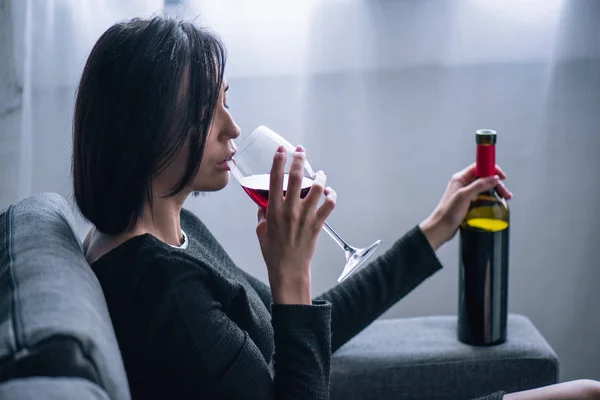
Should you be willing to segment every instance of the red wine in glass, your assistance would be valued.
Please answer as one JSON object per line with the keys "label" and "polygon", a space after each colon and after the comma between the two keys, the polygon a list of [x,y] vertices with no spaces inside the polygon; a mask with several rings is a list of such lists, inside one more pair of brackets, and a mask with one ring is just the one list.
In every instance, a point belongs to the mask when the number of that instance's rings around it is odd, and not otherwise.
{"label": "red wine in glass", "polygon": [[[263,209],[267,208],[269,194],[270,178],[270,174],[258,174],[248,176],[241,179],[240,183],[245,192],[249,195],[252,200]],[[313,180],[304,176],[301,186],[300,197],[305,198],[309,192],[313,182]],[[289,174],[284,174],[283,187],[287,189]],[[283,191],[283,196],[286,196],[286,190]]]}

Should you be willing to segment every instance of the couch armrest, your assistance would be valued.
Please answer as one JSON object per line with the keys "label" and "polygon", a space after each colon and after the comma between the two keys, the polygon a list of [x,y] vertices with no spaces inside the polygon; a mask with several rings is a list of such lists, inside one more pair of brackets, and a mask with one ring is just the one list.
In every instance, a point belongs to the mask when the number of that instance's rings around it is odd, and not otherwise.
{"label": "couch armrest", "polygon": [[504,344],[488,347],[472,347],[459,342],[456,337],[457,318],[447,316],[410,318],[377,321],[339,349],[332,357],[332,399],[360,400],[364,399],[393,400],[405,399],[450,400],[471,399],[501,390],[508,393],[556,383],[558,379],[558,358],[553,350],[528,318],[518,315],[508,315],[508,340]]}

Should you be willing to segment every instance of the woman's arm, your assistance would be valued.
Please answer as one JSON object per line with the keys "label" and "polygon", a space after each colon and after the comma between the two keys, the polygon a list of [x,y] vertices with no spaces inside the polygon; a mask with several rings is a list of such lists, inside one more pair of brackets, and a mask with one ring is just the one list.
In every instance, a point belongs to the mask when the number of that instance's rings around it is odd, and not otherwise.
{"label": "woman's arm", "polygon": [[395,243],[389,250],[372,262],[317,298],[317,300],[326,300],[332,304],[332,348],[333,352],[366,327],[398,301],[409,293],[426,279],[442,267],[427,239],[419,227],[414,227]]}
{"label": "woman's arm", "polygon": [[[382,256],[370,263],[341,283],[319,296],[314,300],[326,300],[332,304],[332,352],[336,350],[425,280],[442,267],[423,233],[421,233],[419,227],[415,227],[398,240],[395,245]],[[269,286],[245,272],[241,271],[252,285],[267,308],[271,307],[272,299]]]}
{"label": "woman's arm", "polygon": [[468,209],[471,200],[479,193],[497,186],[500,193],[508,199],[513,195],[498,181],[505,178],[503,171],[497,166],[498,177],[479,179],[475,176],[475,164],[472,165],[453,175],[439,203],[428,218],[401,238],[384,255],[318,298],[329,301],[333,304],[332,317],[332,327],[334,334],[332,346],[334,352],[342,345],[440,268],[441,265],[434,252],[454,236]]}

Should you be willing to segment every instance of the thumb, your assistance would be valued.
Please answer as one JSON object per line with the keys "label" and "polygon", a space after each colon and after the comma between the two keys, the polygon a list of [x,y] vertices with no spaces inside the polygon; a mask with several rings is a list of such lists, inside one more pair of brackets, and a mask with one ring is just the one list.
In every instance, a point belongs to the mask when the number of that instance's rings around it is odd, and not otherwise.
{"label": "thumb", "polygon": [[467,186],[459,190],[463,193],[463,194],[471,200],[475,199],[479,193],[489,190],[495,187],[499,183],[500,179],[498,175],[489,177],[481,178],[476,180]]}

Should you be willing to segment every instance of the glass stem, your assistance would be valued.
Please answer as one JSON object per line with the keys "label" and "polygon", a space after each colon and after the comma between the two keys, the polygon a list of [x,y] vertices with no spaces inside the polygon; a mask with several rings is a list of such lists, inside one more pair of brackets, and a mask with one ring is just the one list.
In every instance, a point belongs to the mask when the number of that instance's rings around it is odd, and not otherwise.
{"label": "glass stem", "polygon": [[329,226],[326,221],[323,228],[335,241],[346,253],[353,252],[354,248],[347,244],[330,226]]}

